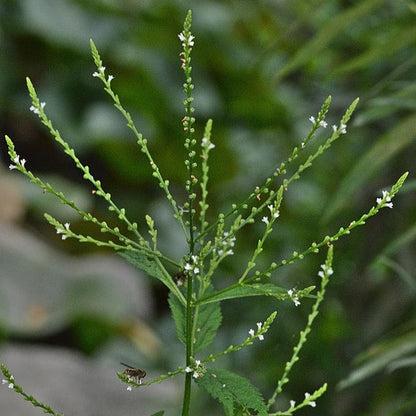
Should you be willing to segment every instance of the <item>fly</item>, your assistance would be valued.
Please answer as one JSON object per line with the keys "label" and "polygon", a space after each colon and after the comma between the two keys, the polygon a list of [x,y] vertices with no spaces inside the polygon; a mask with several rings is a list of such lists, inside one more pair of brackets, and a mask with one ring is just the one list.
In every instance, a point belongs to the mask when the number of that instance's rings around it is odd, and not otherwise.
{"label": "fly", "polygon": [[123,372],[124,375],[128,376],[129,379],[133,379],[136,383],[141,384],[142,379],[146,376],[146,371],[138,368],[135,368],[127,364],[121,362],[119,363],[126,367],[126,368]]}

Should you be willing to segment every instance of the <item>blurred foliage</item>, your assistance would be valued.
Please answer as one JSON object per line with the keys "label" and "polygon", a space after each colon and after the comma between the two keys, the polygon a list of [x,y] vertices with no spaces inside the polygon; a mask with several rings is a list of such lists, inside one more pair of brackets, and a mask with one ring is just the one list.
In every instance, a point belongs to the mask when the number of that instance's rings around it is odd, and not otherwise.
{"label": "blurred foliage", "polygon": [[[415,352],[416,220],[415,198],[416,120],[416,2],[408,0],[214,1],[185,1],[81,0],[4,0],[0,5],[0,130],[14,139],[19,153],[39,175],[60,175],[53,183],[65,182],[65,187],[103,218],[109,215],[94,199],[76,171],[28,109],[31,103],[25,89],[25,76],[30,76],[54,123],[119,203],[138,219],[151,211],[168,251],[179,256],[187,251],[179,229],[173,225],[167,206],[151,178],[131,135],[92,75],[95,69],[89,51],[89,38],[93,38],[111,74],[115,75],[113,86],[146,138],[165,176],[171,180],[173,193],[181,202],[185,177],[181,125],[183,96],[177,36],[188,7],[193,8],[193,32],[197,38],[193,58],[197,128],[200,133],[208,116],[214,119],[212,141],[217,145],[211,159],[211,215],[228,207],[231,200],[239,200],[277,166],[302,139],[309,126],[308,116],[315,114],[328,94],[334,96],[329,122],[336,121],[355,96],[361,100],[346,137],[315,163],[304,179],[288,190],[278,227],[263,258],[264,263],[280,259],[348,223],[372,205],[381,187],[391,185],[406,169],[411,173],[392,211],[385,212],[335,246],[335,277],[312,335],[285,398],[296,399],[326,380],[330,390],[318,403],[320,414],[405,415],[414,413]],[[278,304],[279,320],[262,345],[228,358],[224,364],[249,375],[264,389],[271,388],[304,323],[310,305],[305,302],[300,308]],[[248,329],[275,309],[274,301],[250,299],[249,304],[236,302],[224,305],[224,328],[217,342],[224,347],[245,337]],[[75,253],[85,252],[88,247],[58,243],[55,235],[40,219],[45,204],[43,195],[36,195],[4,170],[0,174],[25,196],[24,213],[12,218],[60,248]],[[169,349],[169,355],[158,359],[169,367],[181,363],[167,312],[165,294],[153,289],[160,308],[153,326]],[[274,278],[284,287],[313,285],[322,257],[311,257],[291,268],[281,269]],[[241,256],[228,261],[219,279],[231,280],[241,268]],[[79,337],[87,337],[94,324],[89,316],[81,317],[74,324]],[[256,224],[252,231],[236,248],[244,256],[256,240]],[[362,377],[351,371],[353,357],[372,346],[356,363]],[[0,145],[1,162],[8,166],[4,141]],[[107,343],[109,327],[104,322],[105,335],[96,342]],[[2,322],[9,337],[15,336],[8,323]],[[342,391],[335,390],[342,378],[346,381]],[[13,199],[19,211],[23,202]],[[79,341],[79,349],[89,342]]]}

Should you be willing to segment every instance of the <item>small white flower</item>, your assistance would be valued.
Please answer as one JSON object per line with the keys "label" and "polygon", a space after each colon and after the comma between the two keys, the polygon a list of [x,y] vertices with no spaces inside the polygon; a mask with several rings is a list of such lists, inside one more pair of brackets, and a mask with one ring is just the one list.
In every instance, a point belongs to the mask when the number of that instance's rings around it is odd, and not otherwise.
{"label": "small white flower", "polygon": [[193,271],[194,271],[195,274],[199,274],[199,268],[197,267],[195,267]]}
{"label": "small white flower", "polygon": [[128,391],[132,391],[132,387],[130,385],[125,389]]}
{"label": "small white flower", "polygon": [[195,379],[199,377],[199,374],[195,371],[193,374],[193,378],[195,378]]}
{"label": "small white flower", "polygon": [[262,223],[263,222],[266,224],[270,223],[269,222],[269,221],[268,217],[264,216],[262,219]]}
{"label": "small white flower", "polygon": [[287,292],[289,296],[292,296],[293,292],[294,293],[292,289],[289,289]]}
{"label": "small white flower", "polygon": [[336,125],[332,125],[332,128],[335,133],[337,130],[337,126]]}
{"label": "small white flower", "polygon": [[182,32],[178,35],[178,36],[181,42],[184,42],[186,39]]}
{"label": "small white flower", "polygon": [[31,111],[35,114],[39,115],[39,109],[36,107],[32,105],[30,108],[30,112]]}
{"label": "small white flower", "polygon": [[22,167],[24,167],[24,166],[26,162],[26,160],[24,159],[22,159],[21,162],[20,161]]}
{"label": "small white flower", "polygon": [[64,225],[64,227],[67,229],[65,230],[69,230],[70,224],[71,223],[66,222]]}
{"label": "small white flower", "polygon": [[347,126],[345,124],[341,124],[340,129],[341,129],[341,133],[344,134],[346,134],[347,133],[346,128]]}
{"label": "small white flower", "polygon": [[10,164],[9,167],[10,170],[16,169],[18,167],[16,165]]}
{"label": "small white flower", "polygon": [[188,41],[188,45],[190,46],[194,46],[194,41],[195,37],[192,35],[190,35]]}
{"label": "small white flower", "polygon": [[186,263],[184,267],[184,269],[190,271],[188,270],[192,270],[192,266],[188,263]]}
{"label": "small white flower", "polygon": [[301,304],[298,297],[294,297],[293,300],[294,303],[296,307],[300,305]]}
{"label": "small white flower", "polygon": [[9,389],[13,389],[14,388],[14,384],[13,383],[9,383],[8,386]]}
{"label": "small white flower", "polygon": [[305,147],[305,143],[303,141],[301,144],[301,148],[304,148]]}
{"label": "small white flower", "polygon": [[108,78],[108,82],[111,82],[114,78],[114,76],[113,75],[109,75]]}
{"label": "small white flower", "polygon": [[309,121],[310,121],[314,124],[316,121],[314,116],[310,116]]}
{"label": "small white flower", "polygon": [[290,404],[291,408],[295,407],[296,403],[294,400],[290,400]]}
{"label": "small white flower", "polygon": [[230,249],[227,251],[227,255],[233,255],[234,253],[232,249]]}
{"label": "small white flower", "polygon": [[279,211],[276,211],[273,215],[274,218],[278,218],[280,214]]}
{"label": "small white flower", "polygon": [[198,259],[198,256],[196,255],[192,255],[191,257],[194,263],[197,263]]}
{"label": "small white flower", "polygon": [[259,335],[258,339],[261,341],[265,340],[264,339],[264,337],[261,333],[261,335]]}
{"label": "small white flower", "polygon": [[321,120],[319,124],[320,124],[321,127],[326,128],[328,124],[326,121],[322,120]]}
{"label": "small white flower", "polygon": [[262,323],[261,322],[257,322],[257,325],[256,323],[258,330],[261,330],[262,326]]}
{"label": "small white flower", "polygon": [[201,362],[200,360],[195,360],[195,363],[197,367],[200,366]]}
{"label": "small white flower", "polygon": [[274,208],[272,204],[268,205],[268,207],[271,213],[273,213],[273,210]]}
{"label": "small white flower", "polygon": [[218,250],[217,254],[220,256],[222,256],[224,252],[221,248],[220,250]]}
{"label": "small white flower", "polygon": [[2,379],[2,383],[3,385],[8,383],[8,380]]}
{"label": "small white flower", "polygon": [[188,373],[192,372],[192,370],[188,365],[185,369],[185,372]]}
{"label": "small white flower", "polygon": [[[314,401],[310,401],[308,404],[312,407],[316,407],[316,402]],[[305,399],[308,399],[310,396],[310,394],[306,392],[305,395]]]}
{"label": "small white flower", "polygon": [[254,330],[252,329],[251,328],[248,332],[251,337],[253,337],[255,334]]}

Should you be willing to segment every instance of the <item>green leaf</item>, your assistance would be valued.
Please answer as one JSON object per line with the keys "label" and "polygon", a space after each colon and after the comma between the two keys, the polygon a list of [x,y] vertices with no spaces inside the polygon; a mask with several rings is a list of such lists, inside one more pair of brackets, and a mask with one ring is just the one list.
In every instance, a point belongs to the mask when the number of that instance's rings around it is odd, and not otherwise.
{"label": "green leaf", "polygon": [[[207,305],[203,305],[196,308],[196,327],[194,347],[194,353],[196,353],[208,346],[213,340],[222,321],[222,316],[219,303],[211,303]],[[178,338],[185,346],[186,343],[186,323],[185,306],[174,296],[170,293],[168,301],[174,320]]]}
{"label": "green leaf", "polygon": [[156,413],[155,413],[152,415],[150,416],[163,416],[164,415],[164,411],[162,411],[164,410],[160,411]]}
{"label": "green leaf", "polygon": [[[212,302],[216,302],[228,299],[252,296],[272,296],[278,299],[283,300],[290,298],[286,289],[270,283],[266,284],[236,284],[197,300],[194,304],[198,305],[207,304]],[[295,292],[299,298],[306,296],[315,289],[315,286],[311,286]]]}
{"label": "green leaf", "polygon": [[185,311],[185,306],[179,301],[177,297],[170,293],[169,296],[168,301],[172,314],[175,324],[177,335],[179,340],[186,346],[185,324],[186,320]]}
{"label": "green leaf", "polygon": [[125,251],[120,253],[120,255],[130,262],[137,268],[144,271],[149,275],[155,277],[168,287],[168,288],[180,301],[184,305],[187,303],[184,297],[170,275],[166,270],[158,258],[152,258],[144,254],[133,251]]}
{"label": "green leaf", "polygon": [[349,376],[343,380],[338,385],[338,389],[343,389],[355,384],[371,376],[375,373],[387,368],[391,366],[395,366],[398,360],[408,357],[410,353],[414,353],[416,350],[416,331],[412,331],[397,338],[393,338],[384,342],[371,347],[366,353],[356,359],[362,361],[362,365],[351,372]]}
{"label": "green leaf", "polygon": [[361,69],[366,69],[372,64],[376,63],[377,64],[388,55],[395,53],[400,49],[410,44],[411,46],[416,40],[416,29],[413,25],[406,30],[402,30],[389,38],[386,42],[378,42],[378,44],[374,44],[361,55],[352,59],[346,61],[343,65],[339,65],[330,75],[330,76],[343,74]]}
{"label": "green leaf", "polygon": [[218,302],[200,306],[197,309],[197,324],[195,336],[196,340],[194,346],[194,353],[196,353],[208,346],[213,340],[222,321],[222,316],[219,302]]}
{"label": "green leaf", "polygon": [[259,392],[247,379],[227,370],[207,368],[207,372],[203,376],[195,381],[204,388],[211,396],[219,401],[223,406],[227,416],[235,415],[234,408],[245,411],[243,414],[251,415],[250,409],[256,411],[258,416],[263,416],[267,415],[267,408]]}
{"label": "green leaf", "polygon": [[280,79],[302,66],[310,60],[315,58],[321,54],[335,37],[340,35],[349,25],[355,23],[360,18],[365,16],[369,17],[372,9],[376,7],[384,1],[381,0],[368,0],[366,1],[358,2],[356,6],[352,7],[328,20],[327,24],[323,26],[319,32],[297,52],[293,59],[284,66],[277,75]]}
{"label": "green leaf", "polygon": [[323,221],[327,222],[342,208],[351,201],[351,197],[356,190],[367,180],[374,175],[391,159],[404,148],[414,143],[416,135],[416,115],[411,115],[379,139],[377,141],[373,147],[362,156],[340,185],[337,191],[325,212]]}

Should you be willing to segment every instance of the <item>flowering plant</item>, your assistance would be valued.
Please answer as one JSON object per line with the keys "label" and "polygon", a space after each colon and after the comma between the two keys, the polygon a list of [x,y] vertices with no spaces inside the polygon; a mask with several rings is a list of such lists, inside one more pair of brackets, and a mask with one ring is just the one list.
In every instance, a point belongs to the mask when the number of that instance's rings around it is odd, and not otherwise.
{"label": "flowering plant", "polygon": [[[83,219],[96,225],[109,238],[101,240],[72,230],[70,225],[45,213],[45,218],[65,240],[70,238],[114,249],[135,266],[163,283],[169,290],[169,303],[179,340],[184,346],[184,364],[172,371],[151,380],[144,380],[146,374],[144,370],[129,368],[117,376],[127,384],[127,389],[140,388],[180,375],[184,375],[183,416],[190,415],[192,383],[195,382],[221,403],[227,415],[250,415],[254,411],[259,415],[290,415],[302,407],[317,405],[317,399],[326,391],[326,383],[305,396],[298,404],[292,399],[284,410],[276,410],[276,400],[289,380],[289,375],[311,330],[333,271],[332,266],[334,243],[386,207],[392,208],[392,199],[406,180],[406,172],[389,191],[385,191],[369,211],[334,234],[312,243],[303,251],[294,253],[288,258],[261,268],[256,265],[276,222],[280,219],[280,209],[286,189],[325,151],[339,138],[347,132],[347,125],[358,102],[358,98],[349,106],[338,125],[334,125],[325,142],[308,155],[305,162],[295,165],[299,155],[308,150],[317,130],[328,128],[326,118],[332,98],[327,98],[317,115],[309,118],[312,125],[306,137],[260,186],[249,192],[243,201],[232,205],[228,212],[219,214],[211,224],[207,220],[208,202],[209,160],[215,145],[211,138],[212,120],[208,120],[200,146],[195,138],[191,54],[195,41],[191,31],[191,12],[188,13],[179,39],[182,45],[180,60],[185,77],[184,89],[185,95],[182,124],[184,136],[187,200],[181,208],[169,189],[169,181],[162,174],[148,146],[148,142],[138,130],[131,117],[112,88],[113,75],[108,75],[95,44],[91,41],[92,54],[97,70],[92,74],[102,82],[106,91],[132,131],[149,166],[149,170],[171,206],[173,216],[180,225],[189,251],[180,259],[172,259],[158,250],[158,233],[153,218],[147,214],[143,225],[130,220],[125,209],[119,207],[97,179],[90,173],[90,168],[82,163],[47,116],[45,103],[40,100],[31,81],[27,78],[27,84],[32,103],[30,110],[36,114],[82,173],[84,178],[93,185],[95,195],[104,199],[110,211],[114,212],[128,233],[123,233],[119,227],[113,227],[82,209],[60,192],[28,170],[26,160],[19,156],[11,139],[5,136],[12,163],[9,168],[18,170],[48,193],[55,195],[60,201],[74,209]],[[303,297],[313,298],[314,302],[306,324],[280,377],[276,377],[276,383],[271,396],[265,400],[247,378],[225,369],[214,367],[213,363],[221,357],[262,341],[276,318],[277,310],[248,330],[248,336],[237,345],[231,345],[220,352],[203,355],[200,353],[213,342],[222,321],[221,302],[253,296],[268,296],[280,301],[290,301],[299,306]],[[235,255],[235,247],[242,230],[257,220],[264,223],[264,231],[248,259],[241,259],[246,265],[240,276],[230,285],[219,289],[215,280],[216,272],[226,258]],[[272,280],[273,272],[310,254],[316,254],[326,248],[326,257],[318,274],[319,282],[316,294],[314,285],[300,289],[279,287]],[[3,364],[4,384],[49,414],[56,414],[53,410],[26,393],[15,381],[8,368]],[[142,231],[146,227],[151,239],[145,238]],[[288,174],[288,166],[294,166],[294,173]],[[169,272],[173,267],[177,273]]]}

